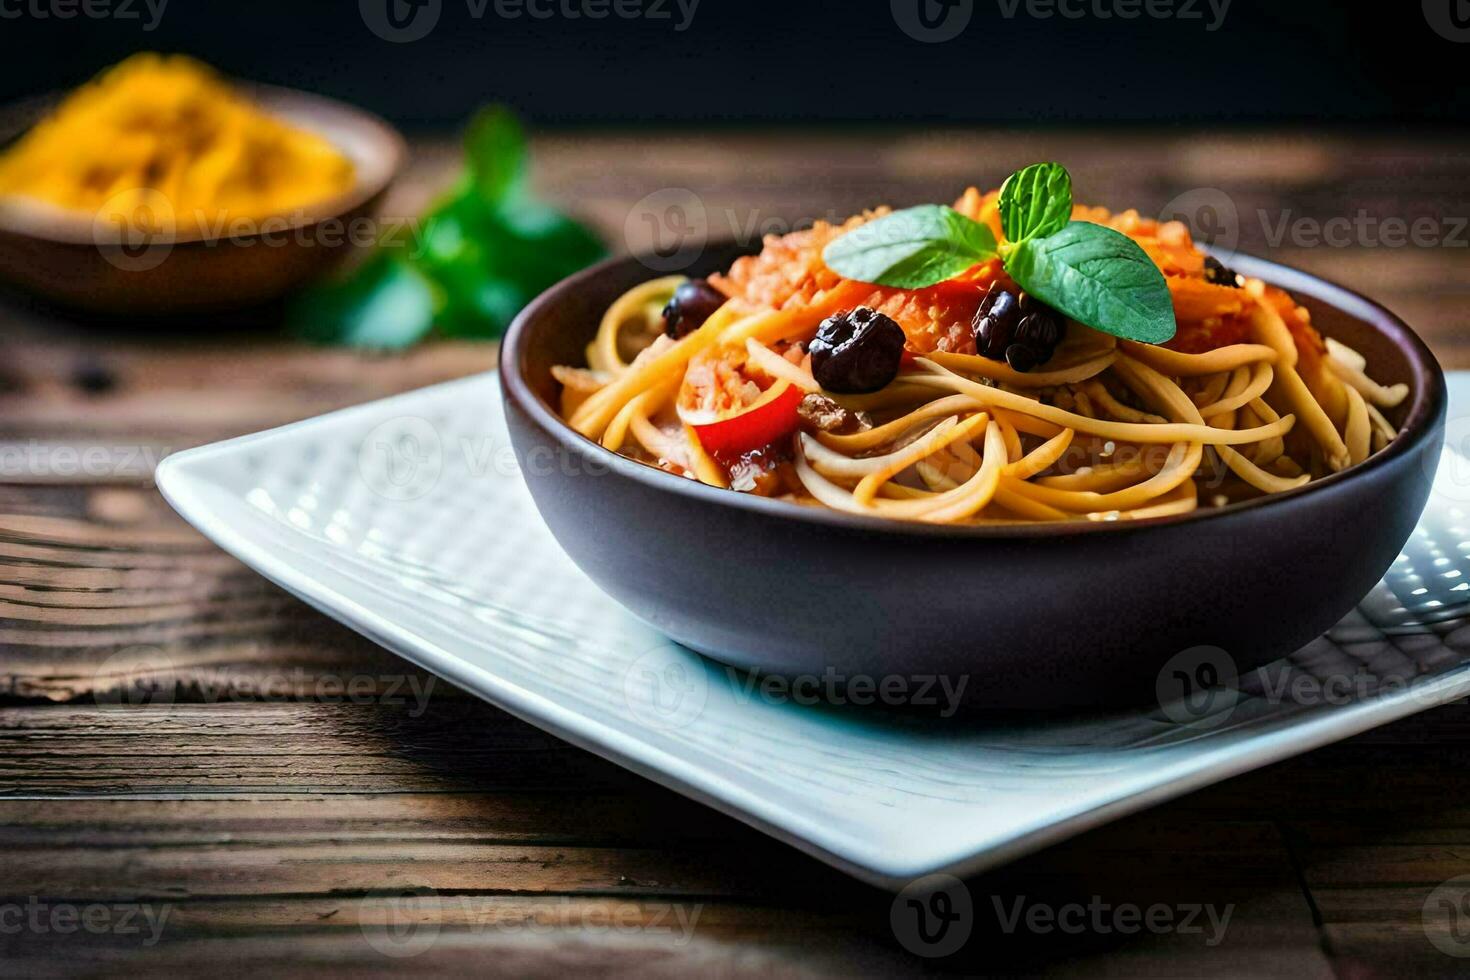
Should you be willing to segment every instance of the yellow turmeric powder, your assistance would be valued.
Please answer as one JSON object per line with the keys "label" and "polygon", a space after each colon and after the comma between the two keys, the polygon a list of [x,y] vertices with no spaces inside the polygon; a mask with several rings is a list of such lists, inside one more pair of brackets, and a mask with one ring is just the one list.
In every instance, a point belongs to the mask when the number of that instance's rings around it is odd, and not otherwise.
{"label": "yellow turmeric powder", "polygon": [[237,220],[255,221],[288,214],[347,192],[354,184],[354,165],[325,138],[293,127],[257,108],[208,67],[187,57],[142,53],[107,70],[69,96],[0,158],[0,197],[29,198],[135,228],[191,234]]}

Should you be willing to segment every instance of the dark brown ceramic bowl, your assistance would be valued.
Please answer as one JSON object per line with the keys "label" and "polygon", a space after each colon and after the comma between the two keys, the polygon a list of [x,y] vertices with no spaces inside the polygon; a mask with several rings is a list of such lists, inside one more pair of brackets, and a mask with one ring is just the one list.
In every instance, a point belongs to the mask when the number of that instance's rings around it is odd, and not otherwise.
{"label": "dark brown ceramic bowl", "polygon": [[[944,527],[870,518],[716,489],[616,456],[571,430],[558,416],[553,364],[578,364],[604,310],[620,293],[654,274],[636,258],[612,259],[544,292],[512,325],[500,353],[503,396],[513,442],[539,511],[567,553],[596,583],[639,617],[688,647],[736,666],[789,676],[831,673],[847,677],[966,676],[969,702],[1030,709],[1151,701],[1160,669],[1172,656],[1202,645],[1222,648],[1243,672],[1292,651],[1333,625],[1380,579],[1407,540],[1426,502],[1442,444],[1446,394],[1442,372],[1423,342],[1389,310],[1342,287],[1262,259],[1225,255],[1232,268],[1282,286],[1308,306],[1319,329],[1363,352],[1380,383],[1408,382],[1413,394],[1396,413],[1400,437],[1364,463],[1281,495],[1188,515],[1144,521],[1066,525]],[[710,247],[689,271],[697,276],[725,267],[741,250]]]}
{"label": "dark brown ceramic bowl", "polygon": [[[262,86],[242,86],[264,110],[330,140],[357,168],[357,180],[350,192],[289,215],[211,237],[199,234],[128,244],[121,231],[86,214],[15,200],[0,202],[0,279],[57,304],[97,313],[125,315],[164,315],[235,310],[268,303],[326,272],[346,255],[355,239],[365,239],[360,222],[372,216],[406,157],[403,139],[378,117],[333,100],[299,91]],[[54,97],[11,108],[4,116],[12,134],[24,130],[56,103]]]}

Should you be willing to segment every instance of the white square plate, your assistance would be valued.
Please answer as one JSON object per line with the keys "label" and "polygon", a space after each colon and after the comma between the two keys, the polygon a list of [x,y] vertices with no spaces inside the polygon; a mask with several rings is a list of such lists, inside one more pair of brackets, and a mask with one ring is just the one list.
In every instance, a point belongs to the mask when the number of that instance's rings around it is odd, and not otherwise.
{"label": "white square plate", "polygon": [[[1470,568],[1470,504],[1464,458],[1447,452],[1427,511],[1413,540],[1387,578],[1333,631],[1290,658],[1202,699],[1092,717],[992,725],[901,719],[874,709],[816,708],[763,696],[743,677],[672,644],[625,612],[574,567],[542,523],[515,467],[494,375],[482,375],[171,456],[157,470],[157,484],[179,513],[226,550],[319,609],[423,667],[550,732],[752,824],[865,880],[895,888],[932,872],[973,873],[1172,797],[1470,693],[1470,587],[1459,571]],[[1451,402],[1470,408],[1470,375],[1451,378]]]}

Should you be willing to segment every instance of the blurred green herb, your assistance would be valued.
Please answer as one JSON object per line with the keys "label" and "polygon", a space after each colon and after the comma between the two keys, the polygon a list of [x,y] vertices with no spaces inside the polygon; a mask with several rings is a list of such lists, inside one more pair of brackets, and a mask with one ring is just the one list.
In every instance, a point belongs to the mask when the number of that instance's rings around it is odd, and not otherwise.
{"label": "blurred green herb", "polygon": [[584,226],[531,197],[526,188],[527,156],[524,134],[515,118],[502,106],[484,108],[472,120],[464,137],[465,171],[452,189],[429,209],[414,233],[379,242],[375,253],[346,277],[319,284],[299,295],[288,312],[289,323],[302,337],[321,343],[387,348],[407,347],[437,328],[442,335],[466,338],[498,338],[518,311],[544,289],[605,255],[603,243]]}

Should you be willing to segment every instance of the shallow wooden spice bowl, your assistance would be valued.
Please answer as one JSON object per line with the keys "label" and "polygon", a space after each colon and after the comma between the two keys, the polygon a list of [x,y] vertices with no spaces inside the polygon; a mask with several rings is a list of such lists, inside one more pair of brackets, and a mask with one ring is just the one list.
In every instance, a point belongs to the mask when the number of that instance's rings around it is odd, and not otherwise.
{"label": "shallow wooden spice bowl", "polygon": [[[886,677],[965,676],[970,703],[1038,709],[1152,700],[1160,668],[1174,655],[1202,645],[1223,648],[1242,672],[1293,651],[1336,623],[1377,582],[1402,549],[1426,502],[1442,446],[1446,395],[1441,369],[1421,340],[1389,310],[1347,289],[1259,258],[1221,255],[1236,271],[1285,288],[1309,308],[1317,328],[1362,352],[1381,384],[1408,383],[1413,393],[1391,416],[1401,432],[1389,446],[1359,465],[1281,494],[1185,515],[1130,522],[996,526],[936,526],[872,518],[716,489],[616,455],[576,433],[558,417],[553,364],[580,363],[602,313],[617,296],[651,274],[636,257],[608,261],[543,293],[512,325],[500,351],[502,389],[513,442],[538,509],[564,549],[596,583],[638,616],[694,650],[739,667],[786,675],[835,674],[878,684]],[[708,248],[689,274],[723,270],[742,250],[729,245]]]}
{"label": "shallow wooden spice bowl", "polygon": [[[354,223],[372,216],[405,159],[405,145],[398,133],[376,116],[331,99],[295,90],[250,85],[241,87],[263,110],[331,141],[356,167],[355,185],[349,192],[295,213],[240,229],[225,228],[217,238],[199,234],[128,243],[121,230],[98,221],[91,215],[12,199],[0,206],[0,277],[12,285],[62,305],[104,314],[159,315],[240,309],[270,302],[327,271],[353,247],[348,231]],[[8,115],[16,136],[55,103],[48,100],[17,108]]]}

